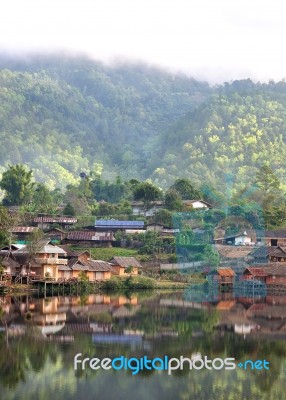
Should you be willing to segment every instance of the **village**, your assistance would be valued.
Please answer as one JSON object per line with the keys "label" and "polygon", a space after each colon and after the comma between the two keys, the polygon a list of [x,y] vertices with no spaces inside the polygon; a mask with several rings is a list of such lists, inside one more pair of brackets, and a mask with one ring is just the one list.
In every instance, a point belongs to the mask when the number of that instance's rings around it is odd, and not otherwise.
{"label": "village", "polygon": [[[130,277],[152,277],[158,280],[164,275],[168,280],[189,283],[206,281],[210,288],[217,284],[221,291],[229,291],[240,285],[244,288],[259,288],[264,285],[270,290],[286,290],[286,230],[259,230],[240,226],[239,232],[231,235],[220,225],[216,226],[212,235],[205,235],[205,231],[196,222],[213,206],[202,200],[189,200],[188,203],[192,205],[192,212],[180,214],[181,226],[168,226],[154,221],[157,211],[164,206],[162,202],[156,201],[149,207],[147,216],[142,203],[136,202],[132,203],[133,215],[129,220],[105,219],[96,219],[93,225],[78,227],[76,217],[49,215],[34,215],[29,225],[14,226],[10,229],[11,243],[0,248],[1,266],[1,274],[0,287],[5,288],[18,284],[33,285],[45,282],[45,287],[50,283],[57,284],[85,282],[96,283],[110,280],[115,277],[123,278]],[[193,252],[190,257],[179,258],[180,254],[186,252],[186,248],[191,247],[187,239],[192,229],[192,241],[197,240],[195,247],[209,247],[210,256],[205,257]],[[153,254],[144,257],[144,238],[149,235],[154,242]],[[109,258],[104,260],[93,256],[93,252],[99,249],[108,250]],[[120,250],[124,250],[129,255],[121,255]],[[215,263],[212,258],[213,254],[217,257]],[[16,212],[13,208],[10,212]],[[186,220],[189,224],[186,228]],[[140,219],[144,215],[144,219]]]}

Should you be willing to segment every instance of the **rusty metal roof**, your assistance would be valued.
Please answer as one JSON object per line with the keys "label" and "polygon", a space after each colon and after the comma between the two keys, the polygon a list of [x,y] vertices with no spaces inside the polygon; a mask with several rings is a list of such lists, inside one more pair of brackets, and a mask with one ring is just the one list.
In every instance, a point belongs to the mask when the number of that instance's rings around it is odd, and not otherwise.
{"label": "rusty metal roof", "polygon": [[234,277],[235,275],[235,273],[231,268],[227,267],[220,267],[222,268],[218,268],[217,271],[220,276]]}

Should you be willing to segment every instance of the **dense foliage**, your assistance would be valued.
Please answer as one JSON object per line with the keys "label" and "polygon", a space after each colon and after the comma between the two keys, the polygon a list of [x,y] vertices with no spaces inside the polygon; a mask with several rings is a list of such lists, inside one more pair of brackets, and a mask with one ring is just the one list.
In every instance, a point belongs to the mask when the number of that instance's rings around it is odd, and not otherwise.
{"label": "dense foliage", "polygon": [[108,67],[85,58],[43,57],[37,56],[28,60],[12,59],[2,56],[0,63],[0,167],[9,164],[26,163],[35,170],[35,176],[45,182],[52,188],[60,185],[63,189],[68,183],[73,184],[78,180],[80,171],[101,172],[103,166],[106,178],[121,171],[121,175],[132,177],[147,177],[152,172],[151,157],[153,142],[158,133],[203,101],[210,91],[208,85],[183,76],[175,76],[159,70],[141,65],[119,65],[115,67]]}

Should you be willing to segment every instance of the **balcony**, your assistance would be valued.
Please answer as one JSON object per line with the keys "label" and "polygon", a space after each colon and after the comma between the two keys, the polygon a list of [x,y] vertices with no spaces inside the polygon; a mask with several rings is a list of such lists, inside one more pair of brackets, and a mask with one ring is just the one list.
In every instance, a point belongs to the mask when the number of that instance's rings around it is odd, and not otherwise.
{"label": "balcony", "polygon": [[67,259],[63,259],[51,257],[49,258],[36,258],[36,262],[40,264],[51,265],[67,265]]}

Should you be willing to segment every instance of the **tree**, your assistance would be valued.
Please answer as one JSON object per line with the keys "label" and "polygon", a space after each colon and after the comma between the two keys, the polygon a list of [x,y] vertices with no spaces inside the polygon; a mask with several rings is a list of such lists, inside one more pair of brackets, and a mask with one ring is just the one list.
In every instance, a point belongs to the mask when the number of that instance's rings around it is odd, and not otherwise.
{"label": "tree", "polygon": [[165,205],[168,210],[177,211],[182,211],[183,206],[182,199],[180,195],[177,191],[173,189],[169,189],[165,194]]}
{"label": "tree", "polygon": [[199,199],[202,198],[202,193],[193,185],[189,179],[183,178],[181,178],[176,180],[174,184],[169,188],[173,190],[174,190],[180,195],[183,200]]}
{"label": "tree", "polygon": [[266,193],[268,193],[272,191],[276,191],[280,189],[280,182],[269,166],[265,165],[263,165],[258,173],[257,172],[255,183],[260,189]]}
{"label": "tree", "polygon": [[206,245],[203,254],[203,259],[205,263],[209,266],[214,267],[218,266],[220,261],[220,256],[216,249],[211,245],[209,244],[210,245]]}
{"label": "tree", "polygon": [[65,206],[64,210],[63,211],[63,215],[70,216],[74,216],[76,215],[76,211],[74,207],[68,202]]}
{"label": "tree", "polygon": [[164,224],[165,225],[169,227],[172,227],[173,223],[172,218],[172,214],[169,210],[165,209],[161,209],[157,211],[155,215],[155,222]]}
{"label": "tree", "polygon": [[3,173],[2,178],[0,182],[0,188],[6,192],[3,201],[3,205],[21,205],[29,203],[32,198],[35,184],[32,180],[32,170],[28,170],[21,164],[14,165],[16,166],[9,165],[9,169]]}
{"label": "tree", "polygon": [[33,195],[31,201],[31,203],[24,208],[31,212],[52,213],[50,214],[56,213],[58,207],[60,203],[60,198],[62,197],[61,192],[56,191],[56,190],[52,192],[47,188],[45,184],[39,183],[35,185],[35,190],[33,191]]}
{"label": "tree", "polygon": [[143,202],[143,206],[145,215],[146,215],[147,210],[151,208],[154,201],[159,200],[161,196],[161,191],[159,188],[152,184],[148,182],[142,182],[142,183],[136,186],[134,192],[134,200]]}
{"label": "tree", "polygon": [[11,232],[12,228],[18,225],[21,219],[20,215],[18,213],[14,212],[13,213],[8,211],[6,207],[0,206],[0,244],[3,245],[9,243],[10,246],[12,242],[12,234]]}

